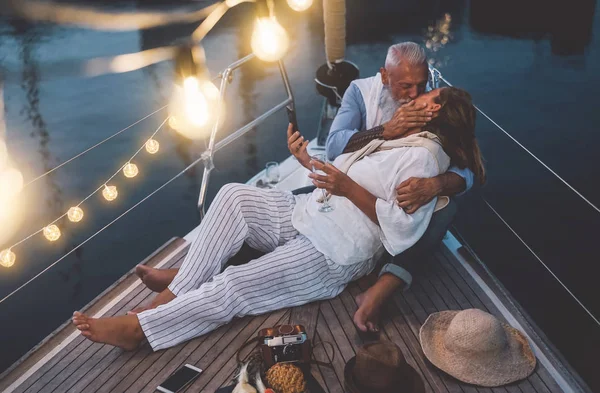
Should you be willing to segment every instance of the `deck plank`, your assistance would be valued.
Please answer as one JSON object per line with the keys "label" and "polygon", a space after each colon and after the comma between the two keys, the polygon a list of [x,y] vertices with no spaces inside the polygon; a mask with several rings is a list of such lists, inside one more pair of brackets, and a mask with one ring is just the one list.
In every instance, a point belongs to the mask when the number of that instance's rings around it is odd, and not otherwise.
{"label": "deck plank", "polygon": [[[365,336],[359,333],[352,319],[357,308],[356,296],[373,283],[376,278],[373,274],[352,284],[336,298],[257,316],[236,319],[208,334],[166,350],[153,352],[147,343],[131,353],[105,345],[93,343],[78,336],[15,391],[31,393],[62,392],[153,392],[158,385],[185,363],[196,365],[205,371],[186,392],[204,391],[211,393],[221,386],[229,385],[236,368],[235,354],[240,345],[257,334],[258,329],[283,323],[300,324],[304,325],[313,343],[315,359],[326,360],[331,348],[315,345],[322,340],[331,344],[335,353],[331,368],[313,365],[310,371],[324,390],[333,393],[343,392],[343,370],[346,363],[364,342]],[[504,320],[498,308],[461,265],[443,252],[438,252],[417,271],[412,289],[404,293],[396,292],[383,309],[380,337],[395,342],[403,352],[407,361],[423,378],[427,393],[555,393],[561,391],[547,370],[540,364],[528,379],[498,388],[477,387],[460,382],[434,367],[423,355],[419,341],[419,329],[429,314],[439,311],[480,308]],[[148,301],[153,294],[140,284],[104,315],[117,315]],[[184,257],[183,253],[167,267],[179,265]],[[251,352],[251,347],[242,352],[243,356]]]}
{"label": "deck plank", "polygon": [[[218,341],[210,352],[195,365],[204,370],[200,376],[185,392],[196,392],[203,391],[203,389],[222,368],[229,358],[234,355],[238,348],[249,339],[255,336],[257,330],[264,322],[268,318],[267,314],[254,317],[247,317],[248,322],[243,328],[236,331],[229,331],[224,339]],[[233,337],[230,336],[235,333]]]}
{"label": "deck plank", "polygon": [[[343,380],[338,379],[338,375],[333,368],[319,365],[318,367],[320,372],[323,377],[324,383],[323,387],[331,393],[344,393]],[[328,359],[326,363],[334,363],[337,356],[339,359],[339,354],[337,354],[337,348],[335,343],[331,343],[334,349],[334,353],[336,353],[333,358],[330,358],[328,353],[326,353],[324,347],[318,347],[315,352],[316,356],[320,359]],[[322,329],[321,327],[324,323],[320,316],[316,331],[315,336],[319,342],[329,341],[323,338],[319,333]]]}
{"label": "deck plank", "polygon": [[[506,320],[501,314],[497,307],[493,304],[493,308],[488,308],[486,303],[490,301],[488,296],[481,291],[478,295],[477,290],[481,288],[473,288],[474,283],[469,283],[463,274],[468,274],[462,266],[452,264],[441,252],[436,255],[438,262],[436,268],[441,275],[445,272],[448,277],[454,277],[453,283],[457,286],[458,291],[467,298],[471,305],[470,307],[479,308],[492,314],[504,321]],[[546,392],[542,389],[537,389],[532,382],[533,378],[529,378],[514,384],[506,385],[503,390],[495,389],[498,392],[507,391],[510,393],[523,393]],[[449,269],[453,269],[458,275],[457,277],[453,271]],[[480,299],[484,296],[486,300]]]}

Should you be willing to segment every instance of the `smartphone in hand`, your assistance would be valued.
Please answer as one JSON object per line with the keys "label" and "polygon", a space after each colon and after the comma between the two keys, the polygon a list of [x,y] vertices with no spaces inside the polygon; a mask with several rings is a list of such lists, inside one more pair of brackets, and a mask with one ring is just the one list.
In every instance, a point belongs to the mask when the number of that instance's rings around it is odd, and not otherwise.
{"label": "smartphone in hand", "polygon": [[288,117],[289,123],[291,123],[293,126],[293,132],[295,132],[299,130],[297,121],[296,114],[295,110],[290,107],[291,106],[286,106],[286,109]]}

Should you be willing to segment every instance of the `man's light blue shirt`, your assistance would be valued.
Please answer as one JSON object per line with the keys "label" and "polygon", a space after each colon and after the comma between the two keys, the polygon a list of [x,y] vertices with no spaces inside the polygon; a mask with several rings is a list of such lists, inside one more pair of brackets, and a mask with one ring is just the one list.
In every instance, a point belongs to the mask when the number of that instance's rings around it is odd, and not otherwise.
{"label": "man's light blue shirt", "polygon": [[[366,130],[366,106],[360,90],[356,84],[352,83],[346,91],[342,100],[341,106],[331,126],[326,145],[326,152],[328,159],[332,161],[341,154],[352,136],[358,132]],[[455,173],[464,179],[466,183],[465,193],[473,186],[474,174],[467,168],[463,169],[453,166],[448,170]]]}

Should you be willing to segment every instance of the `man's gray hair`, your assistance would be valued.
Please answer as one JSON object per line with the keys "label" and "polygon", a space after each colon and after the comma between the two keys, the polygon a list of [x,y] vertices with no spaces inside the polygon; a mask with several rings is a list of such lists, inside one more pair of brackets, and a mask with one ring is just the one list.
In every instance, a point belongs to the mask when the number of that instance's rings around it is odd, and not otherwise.
{"label": "man's gray hair", "polygon": [[424,49],[416,43],[412,42],[403,42],[390,46],[387,53],[385,64],[385,68],[394,67],[399,65],[402,63],[412,65],[427,65],[427,58]]}

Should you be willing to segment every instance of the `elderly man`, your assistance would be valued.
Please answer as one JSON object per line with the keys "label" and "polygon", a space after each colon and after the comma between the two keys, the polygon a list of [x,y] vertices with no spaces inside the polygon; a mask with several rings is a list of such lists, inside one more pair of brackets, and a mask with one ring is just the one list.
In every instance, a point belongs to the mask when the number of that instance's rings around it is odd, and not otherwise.
{"label": "elderly man", "polygon": [[[412,42],[395,44],[389,48],[384,67],[380,69],[380,73],[373,77],[354,81],[345,92],[339,111],[332,124],[327,142],[327,156],[331,161],[340,154],[358,150],[375,138],[393,139],[402,137],[407,130],[413,127],[426,125],[434,114],[416,106],[410,102],[425,91],[429,74],[426,56],[422,47]],[[455,204],[451,205],[434,214],[427,231],[418,243],[401,254],[394,256],[391,262],[384,265],[376,283],[357,298],[359,308],[355,314],[354,321],[358,328],[364,331],[376,331],[379,311],[385,300],[398,288],[408,289],[413,279],[409,271],[411,266],[424,260],[427,254],[440,243],[455,213]],[[448,172],[434,178],[424,179],[410,178],[397,187],[397,203],[410,215],[437,196],[443,195],[450,196],[464,192],[472,186],[473,174],[467,169],[452,167]]]}

